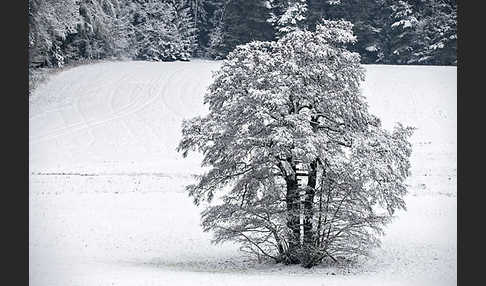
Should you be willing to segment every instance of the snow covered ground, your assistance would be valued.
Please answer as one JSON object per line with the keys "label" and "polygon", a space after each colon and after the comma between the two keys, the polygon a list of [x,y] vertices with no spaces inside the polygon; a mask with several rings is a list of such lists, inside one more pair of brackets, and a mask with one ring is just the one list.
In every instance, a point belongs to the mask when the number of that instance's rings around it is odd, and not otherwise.
{"label": "snow covered ground", "polygon": [[238,252],[238,245],[210,245],[211,234],[201,232],[199,211],[184,192],[183,186],[191,181],[190,175],[200,171],[198,154],[185,159],[174,151],[179,139],[182,119],[206,113],[201,98],[211,79],[211,72],[219,67],[219,62],[195,60],[191,62],[160,63],[142,62],[110,62],[77,67],[55,75],[35,91],[30,98],[30,150],[29,249],[30,263],[29,276],[31,285],[302,285],[444,285],[456,285],[456,254],[456,181],[456,67],[432,67],[368,65],[363,91],[369,102],[371,111],[381,117],[386,128],[398,121],[418,128],[413,136],[412,175],[409,181],[410,193],[406,199],[409,211],[399,213],[383,238],[382,248],[374,250],[372,257],[354,266],[332,267],[320,266],[309,270],[298,267],[256,263]]}

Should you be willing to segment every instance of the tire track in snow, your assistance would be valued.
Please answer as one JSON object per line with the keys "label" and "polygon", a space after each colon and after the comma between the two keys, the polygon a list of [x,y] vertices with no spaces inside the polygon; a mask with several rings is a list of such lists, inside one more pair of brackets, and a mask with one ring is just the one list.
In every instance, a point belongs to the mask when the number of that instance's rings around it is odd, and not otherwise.
{"label": "tire track in snow", "polygon": [[[79,97],[74,99],[71,98],[72,103],[67,103],[63,105],[43,112],[39,114],[33,116],[29,118],[29,121],[32,121],[47,114],[57,112],[62,114],[63,111],[66,111],[66,108],[74,108],[77,113],[82,117],[82,121],[77,123],[71,124],[66,124],[65,118],[61,115],[63,122],[68,126],[61,128],[55,129],[47,134],[35,137],[36,136],[30,136],[28,141],[35,143],[38,139],[42,139],[47,136],[58,133],[61,133],[65,131],[83,126],[89,128],[89,120],[81,109],[80,106],[82,101],[87,100],[83,97]],[[68,94],[80,94],[83,86],[79,86],[76,90],[70,85],[66,84],[60,89],[65,91],[66,87],[70,87]],[[129,74],[124,74],[118,82],[123,81],[131,75]],[[98,85],[96,84],[102,80],[98,77],[98,81],[90,82],[90,85]],[[114,90],[116,90],[120,87],[118,87]],[[109,84],[113,85],[112,83]]]}
{"label": "tire track in snow", "polygon": [[[175,76],[188,67],[184,67],[175,71],[164,80],[164,76],[159,76],[156,81],[157,83],[166,81],[161,94],[156,92],[158,88],[156,84],[152,84],[147,93],[141,92],[136,92],[132,91],[132,94],[136,93],[135,99],[130,101],[119,109],[112,115],[100,120],[87,119],[85,115],[83,117],[83,122],[78,123],[62,128],[54,130],[46,134],[36,137],[29,137],[29,144],[33,144],[49,140],[55,139],[62,136],[79,131],[96,127],[117,119],[119,119],[135,113],[139,111],[152,103],[160,97],[168,108],[166,109],[176,113],[165,103],[164,96],[167,93],[168,85]],[[79,110],[79,102],[77,103]],[[134,86],[139,87],[139,84]]]}
{"label": "tire track in snow", "polygon": [[[140,98],[144,99],[143,98],[145,93],[141,92],[132,92],[131,92],[139,95],[135,97],[136,98],[125,105],[124,104],[121,108],[114,112],[112,116],[101,120],[97,120],[89,119],[87,117],[80,107],[83,100],[86,100],[83,98],[77,98],[77,104],[74,105],[76,109],[83,119],[82,122],[72,124],[63,128],[56,129],[49,133],[38,137],[30,138],[30,142],[35,143],[48,140],[55,139],[58,137],[74,132],[79,131],[85,129],[90,129],[98,125],[118,118],[122,116],[127,112],[133,109],[133,106],[136,106]],[[136,89],[140,89],[139,85],[135,85]],[[54,111],[59,112],[64,109],[58,109]]]}

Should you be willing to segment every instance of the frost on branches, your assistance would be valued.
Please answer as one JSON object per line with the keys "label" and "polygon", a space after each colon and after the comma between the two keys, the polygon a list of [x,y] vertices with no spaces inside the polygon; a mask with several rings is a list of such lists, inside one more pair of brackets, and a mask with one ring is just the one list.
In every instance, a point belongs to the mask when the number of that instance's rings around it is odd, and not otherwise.
{"label": "frost on branches", "polygon": [[79,10],[76,0],[53,0],[49,1],[35,0],[29,0],[28,6],[29,44],[29,65],[34,66],[47,65],[60,67],[64,65],[64,56],[61,50],[62,42],[72,33],[76,32],[76,24],[80,17]]}
{"label": "frost on branches", "polygon": [[411,59],[413,51],[412,45],[415,34],[415,30],[418,23],[419,22],[415,16],[412,5],[405,1],[399,1],[390,5],[392,21],[390,34],[393,36],[390,43],[391,54],[387,56],[394,62],[401,64],[406,63]]}
{"label": "frost on branches", "polygon": [[204,153],[203,165],[210,170],[197,178],[197,182],[187,188],[195,203],[212,202],[202,215],[203,230],[215,232],[214,242],[240,241],[243,250],[280,262],[311,267],[325,260],[336,260],[365,255],[370,248],[379,245],[379,235],[396,210],[405,208],[403,197],[407,192],[405,180],[409,174],[411,147],[408,139],[414,129],[398,124],[393,132],[383,129],[378,118],[368,112],[367,104],[360,92],[360,82],[364,80],[364,71],[360,64],[359,55],[348,51],[343,47],[355,41],[350,23],[343,21],[325,21],[313,32],[299,30],[286,35],[276,42],[253,42],[236,48],[223,63],[203,101],[209,105],[209,115],[188,120],[183,123],[182,139],[177,149],[185,156],[190,150]]}
{"label": "frost on branches", "polygon": [[282,1],[274,0],[273,2],[274,10],[282,10],[284,13],[276,13],[282,15],[278,15],[274,12],[269,20],[275,27],[276,31],[278,37],[294,31],[298,29],[302,29],[305,25],[304,23],[306,19],[307,7],[306,0],[294,0]]}
{"label": "frost on branches", "polygon": [[132,13],[134,16],[133,24],[135,33],[136,45],[135,43],[136,58],[144,60],[162,61],[189,60],[196,46],[196,30],[194,26],[194,22],[190,13],[190,8],[185,1],[161,1],[149,0],[142,3],[140,7],[134,5],[138,12]]}

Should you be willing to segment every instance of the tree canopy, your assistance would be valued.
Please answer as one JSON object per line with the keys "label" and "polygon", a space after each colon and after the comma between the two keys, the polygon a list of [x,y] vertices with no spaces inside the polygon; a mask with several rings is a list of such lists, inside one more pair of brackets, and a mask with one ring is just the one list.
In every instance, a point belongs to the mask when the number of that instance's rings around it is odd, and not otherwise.
{"label": "tree canopy", "polygon": [[[183,136],[178,148],[185,156],[191,149],[204,154],[202,165],[210,169],[187,188],[195,204],[218,197],[223,203],[210,206],[203,214],[203,228],[216,232],[215,241],[240,240],[247,250],[287,263],[300,263],[309,268],[325,259],[365,254],[368,248],[378,244],[377,236],[395,210],[405,208],[403,197],[406,192],[405,180],[408,175],[411,146],[408,140],[413,128],[398,125],[393,132],[383,129],[378,118],[369,113],[366,102],[360,91],[360,84],[365,78],[358,53],[348,51],[346,47],[356,41],[350,22],[342,21],[323,21],[314,31],[298,30],[291,32],[274,42],[254,42],[236,47],[222,63],[204,99],[210,114],[183,122]],[[306,169],[307,182],[302,183],[299,178],[300,169]]]}

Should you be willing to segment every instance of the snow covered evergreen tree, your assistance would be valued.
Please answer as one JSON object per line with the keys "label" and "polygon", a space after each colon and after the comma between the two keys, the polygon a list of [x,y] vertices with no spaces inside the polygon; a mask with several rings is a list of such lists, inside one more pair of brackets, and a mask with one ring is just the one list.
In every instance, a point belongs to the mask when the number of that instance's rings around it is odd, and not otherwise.
{"label": "snow covered evergreen tree", "polygon": [[382,41],[385,47],[380,55],[380,62],[391,64],[420,64],[453,65],[457,64],[456,56],[457,34],[456,0],[426,0],[422,1],[414,0],[404,0],[402,1],[387,1],[386,9],[388,10],[389,17],[382,34]]}
{"label": "snow covered evergreen tree", "polygon": [[413,46],[416,35],[416,29],[418,24],[417,13],[412,5],[405,0],[401,0],[399,1],[389,1],[390,16],[389,21],[387,24],[385,36],[386,36],[387,48],[380,55],[380,62],[395,64],[406,64],[410,62],[414,51]]}
{"label": "snow covered evergreen tree", "polygon": [[456,53],[457,49],[457,5],[455,0],[429,0],[423,2],[419,9],[420,15],[416,31],[417,37],[413,43],[414,53],[410,62],[420,64],[451,65],[457,65],[457,59]]}
{"label": "snow covered evergreen tree", "polygon": [[197,34],[197,45],[195,53],[195,57],[204,57],[205,53],[208,46],[209,39],[209,35],[214,27],[211,22],[211,16],[213,11],[212,0],[190,0],[189,3],[190,9],[194,24],[194,28]]}
{"label": "snow covered evergreen tree", "polygon": [[135,38],[134,42],[136,58],[146,60],[164,61],[183,60],[189,60],[195,48],[196,40],[196,32],[193,21],[187,1],[182,0],[176,1],[167,1],[146,0],[133,3],[131,15]]}
{"label": "snow covered evergreen tree", "polygon": [[214,15],[215,17],[215,28],[210,35],[210,44],[208,50],[208,56],[215,58],[223,58],[238,45],[247,43],[253,41],[267,41],[273,39],[273,29],[270,23],[267,21],[270,17],[270,7],[268,1],[260,0],[222,0],[218,1],[217,10]]}
{"label": "snow covered evergreen tree", "polygon": [[306,25],[307,4],[305,0],[275,0],[270,2],[272,6],[272,17],[268,20],[274,25],[276,32],[276,36],[280,37],[285,34],[299,29],[305,29]]}
{"label": "snow covered evergreen tree", "polygon": [[389,17],[389,12],[386,7],[384,0],[329,0],[325,1],[317,0],[309,0],[309,5],[308,20],[309,26],[312,30],[322,18],[330,20],[336,20],[343,19],[353,23],[353,31],[357,38],[356,43],[349,47],[350,51],[359,52],[362,63],[375,63],[379,61],[378,55],[384,51],[387,42],[383,40],[383,35],[387,30],[385,29],[386,23]]}
{"label": "snow covered evergreen tree", "polygon": [[118,57],[129,53],[128,29],[130,24],[127,17],[123,17],[122,8],[125,2],[117,0],[108,0],[44,1],[30,0],[29,5],[29,24],[30,28],[29,35],[30,40],[29,47],[31,62],[40,63],[45,66],[60,66],[70,61],[85,59],[98,59],[110,57]]}
{"label": "snow covered evergreen tree", "polygon": [[208,44],[206,48],[206,52],[205,56],[210,58],[219,60],[225,57],[226,53],[223,48],[223,36],[224,20],[226,8],[230,0],[209,0],[211,5],[212,11],[210,21],[211,28],[208,34]]}
{"label": "snow covered evergreen tree", "polygon": [[122,11],[123,5],[122,1],[116,0],[83,0],[79,2],[79,8],[80,18],[76,26],[76,32],[69,35],[69,36],[63,45],[66,55],[69,60],[91,59],[101,59],[111,57],[119,57],[128,53],[129,46],[128,35],[128,28],[129,22],[127,17],[123,15]]}
{"label": "snow covered evergreen tree", "polygon": [[190,151],[197,150],[205,155],[202,164],[210,170],[199,177],[196,183],[186,188],[196,204],[216,198],[222,203],[209,206],[202,215],[204,231],[214,231],[216,243],[231,240],[241,242],[245,250],[286,263],[300,263],[306,267],[312,267],[327,258],[337,260],[339,256],[348,257],[366,254],[369,248],[378,244],[378,237],[395,210],[405,208],[403,197],[406,192],[405,180],[409,173],[411,146],[407,139],[413,130],[400,125],[392,132],[382,129],[379,119],[369,113],[366,103],[360,92],[360,82],[365,78],[359,55],[349,51],[344,46],[356,40],[352,32],[352,24],[344,21],[323,21],[314,32],[298,30],[287,34],[276,42],[254,42],[239,46],[224,60],[203,101],[209,105],[209,115],[184,121],[181,141],[177,149],[185,156]]}
{"label": "snow covered evergreen tree", "polygon": [[76,33],[76,25],[80,18],[77,0],[51,0],[47,1],[43,0],[29,0],[29,65],[34,66],[63,66],[65,62],[65,54],[62,50],[63,43],[70,33]]}
{"label": "snow covered evergreen tree", "polygon": [[[180,55],[179,59],[184,60],[189,60],[192,56],[197,47],[198,39],[198,29],[195,27],[198,23],[195,18],[196,15],[202,19],[203,11],[196,6],[191,6],[190,0],[179,0],[173,2],[176,12],[174,21],[178,35],[177,40],[182,51]],[[200,9],[195,11],[191,9],[193,8]],[[202,12],[198,14],[195,14],[196,11]]]}

